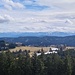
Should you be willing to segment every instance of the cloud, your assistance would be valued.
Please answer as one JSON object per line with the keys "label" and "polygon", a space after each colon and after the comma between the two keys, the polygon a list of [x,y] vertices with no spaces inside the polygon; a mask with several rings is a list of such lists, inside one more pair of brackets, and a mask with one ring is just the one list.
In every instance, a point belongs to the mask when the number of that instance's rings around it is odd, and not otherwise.
{"label": "cloud", "polygon": [[0,23],[3,23],[13,21],[14,19],[8,15],[3,15],[5,16],[0,16]]}
{"label": "cloud", "polygon": [[22,4],[18,2],[13,2],[13,0],[2,0],[2,3],[4,7],[10,10],[14,8],[17,8],[22,9],[26,7]]}
{"label": "cloud", "polygon": [[70,20],[68,19],[66,19],[65,23],[73,25],[72,24],[74,23]]}
{"label": "cloud", "polygon": [[53,10],[58,9],[60,12],[60,10],[67,11],[74,10],[73,7],[75,7],[75,0],[36,0],[36,4],[40,5],[44,5],[47,6],[51,8],[51,7],[55,9]]}
{"label": "cloud", "polygon": [[[0,27],[2,27],[1,29],[0,32],[5,32],[5,28],[7,29],[6,32],[59,32],[57,31],[62,32],[75,32],[75,25],[74,27],[75,21],[75,17],[74,19],[75,15],[74,13],[66,12],[61,12],[63,13],[59,12],[55,12],[51,13],[52,12],[47,12],[39,11],[41,12],[37,11],[39,12],[25,11],[27,12],[23,11],[18,11],[20,12],[16,11],[10,11],[8,12],[9,11],[5,12],[2,14],[6,14],[1,16],[3,18],[0,18],[1,19],[3,20],[1,23]],[[1,26],[5,26],[3,27]]]}
{"label": "cloud", "polygon": [[[0,32],[75,32],[75,10],[73,9],[75,6],[74,2],[75,2],[74,0],[53,0],[55,1],[51,0],[2,0],[2,2],[0,4],[1,5],[0,10]],[[49,8],[45,8],[46,5]],[[40,8],[43,8],[41,11]],[[6,31],[4,30],[7,29]],[[21,10],[18,10],[19,9]]]}
{"label": "cloud", "polygon": [[53,4],[64,3],[74,3],[75,1],[75,0],[36,0],[37,3],[45,5]]}
{"label": "cloud", "polygon": [[5,4],[4,7],[5,8],[9,10],[12,10],[12,7],[9,5]]}

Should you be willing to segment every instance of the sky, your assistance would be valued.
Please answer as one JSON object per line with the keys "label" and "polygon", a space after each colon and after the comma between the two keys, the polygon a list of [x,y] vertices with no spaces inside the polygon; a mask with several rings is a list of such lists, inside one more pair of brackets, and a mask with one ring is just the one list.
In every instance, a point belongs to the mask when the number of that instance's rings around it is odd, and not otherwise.
{"label": "sky", "polygon": [[75,5],[75,0],[0,0],[0,33],[9,32],[66,32],[75,33],[75,7],[74,9]]}

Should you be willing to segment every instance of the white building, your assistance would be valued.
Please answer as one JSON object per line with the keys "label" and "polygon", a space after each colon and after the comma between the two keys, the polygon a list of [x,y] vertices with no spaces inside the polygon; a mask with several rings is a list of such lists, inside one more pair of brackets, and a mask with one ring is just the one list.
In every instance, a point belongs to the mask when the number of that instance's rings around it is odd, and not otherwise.
{"label": "white building", "polygon": [[[51,49],[46,52],[43,54],[48,54],[59,53],[56,51],[60,50],[57,48],[49,48]],[[41,53],[37,53],[36,52],[37,56],[41,55]]]}
{"label": "white building", "polygon": [[60,49],[57,48],[52,48],[54,47],[50,48],[51,49],[46,52],[43,54],[47,54],[58,53],[56,52]]}
{"label": "white building", "polygon": [[60,49],[56,48],[51,48],[52,51],[58,51]]}

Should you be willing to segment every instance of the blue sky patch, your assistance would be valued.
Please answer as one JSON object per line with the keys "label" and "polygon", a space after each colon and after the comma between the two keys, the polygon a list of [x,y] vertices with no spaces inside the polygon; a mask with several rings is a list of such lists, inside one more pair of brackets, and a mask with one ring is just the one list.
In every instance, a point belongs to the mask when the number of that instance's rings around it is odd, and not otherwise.
{"label": "blue sky patch", "polygon": [[26,9],[35,10],[43,10],[49,8],[48,6],[44,6],[34,5],[26,5]]}

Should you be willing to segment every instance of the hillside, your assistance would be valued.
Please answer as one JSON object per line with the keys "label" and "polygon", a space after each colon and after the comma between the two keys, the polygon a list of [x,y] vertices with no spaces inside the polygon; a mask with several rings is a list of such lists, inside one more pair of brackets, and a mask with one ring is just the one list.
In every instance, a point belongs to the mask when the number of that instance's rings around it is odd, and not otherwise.
{"label": "hillside", "polygon": [[24,44],[22,45],[29,46],[46,46],[55,45],[66,44],[68,46],[75,46],[75,36],[69,36],[63,37],[49,36],[40,37],[32,36],[26,36],[28,37],[24,37],[12,38],[7,38],[3,37],[5,38],[0,38],[0,40],[4,40],[11,43],[11,42],[13,43],[20,42]]}

